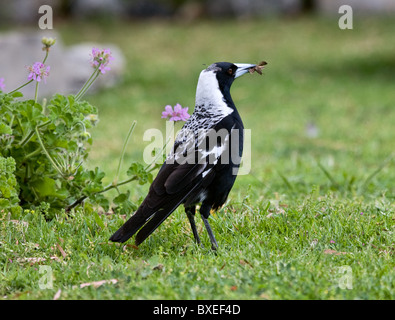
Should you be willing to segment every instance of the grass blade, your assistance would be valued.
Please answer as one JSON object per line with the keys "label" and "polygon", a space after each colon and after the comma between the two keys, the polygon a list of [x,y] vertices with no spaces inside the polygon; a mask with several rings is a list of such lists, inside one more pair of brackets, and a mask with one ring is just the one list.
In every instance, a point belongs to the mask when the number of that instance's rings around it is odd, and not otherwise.
{"label": "grass blade", "polygon": [[339,189],[339,185],[335,179],[333,177],[324,167],[318,160],[317,163],[318,167],[322,170],[325,175],[330,181],[333,184],[331,185],[337,189]]}
{"label": "grass blade", "polygon": [[125,140],[124,143],[119,161],[117,170],[115,178],[113,184],[116,185],[117,185],[122,164],[126,148],[132,134],[137,123],[137,122],[135,119],[129,129],[129,131]]}
{"label": "grass blade", "polygon": [[392,154],[382,162],[380,166],[367,177],[362,185],[362,187],[365,187],[371,180],[391,162],[395,155],[395,153]]}

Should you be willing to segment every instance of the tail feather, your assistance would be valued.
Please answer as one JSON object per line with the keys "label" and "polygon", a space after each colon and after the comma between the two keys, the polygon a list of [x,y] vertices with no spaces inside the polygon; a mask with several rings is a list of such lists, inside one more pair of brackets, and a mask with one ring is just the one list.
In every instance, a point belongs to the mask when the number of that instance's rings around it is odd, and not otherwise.
{"label": "tail feather", "polygon": [[159,210],[153,214],[146,224],[140,229],[136,236],[135,243],[137,245],[141,244],[151,233],[155,231],[166,218],[173,212],[177,209],[177,208],[184,200],[194,189],[194,188],[182,197],[173,199],[173,201],[170,201],[166,206],[166,208]]}
{"label": "tail feather", "polygon": [[137,246],[143,242],[152,232],[156,230],[159,226],[176,208],[172,209],[174,210],[167,211],[166,213],[160,211],[156,212],[153,216],[140,230],[137,234],[135,239],[135,243]]}
{"label": "tail feather", "polygon": [[200,184],[197,184],[184,195],[173,199],[166,204],[163,208],[155,211],[150,208],[143,202],[134,215],[111,236],[109,240],[115,242],[125,242],[135,234],[139,230],[135,241],[136,245],[141,244],[152,232],[156,230],[163,221],[184,201],[186,197],[194,191]]}
{"label": "tail feather", "polygon": [[176,210],[179,205],[184,201],[186,197],[190,195],[200,184],[198,184],[193,188],[185,195],[182,197],[169,202],[166,208],[160,210],[156,212],[152,215],[150,219],[140,230],[137,234],[135,241],[135,244],[138,245],[142,243],[149,235],[157,229],[160,225],[172,212]]}
{"label": "tail feather", "polygon": [[109,240],[115,242],[125,242],[131,237],[141,228],[136,238],[136,245],[138,245],[144,241],[172,212],[181,204],[185,197],[186,196],[177,198],[172,201],[168,202],[165,207],[155,211],[150,211],[153,210],[143,203],[132,217],[111,236]]}
{"label": "tail feather", "polygon": [[115,242],[122,242],[122,243],[126,241],[131,237],[145,224],[147,220],[142,213],[141,207],[140,207],[133,216],[112,235],[109,240]]}

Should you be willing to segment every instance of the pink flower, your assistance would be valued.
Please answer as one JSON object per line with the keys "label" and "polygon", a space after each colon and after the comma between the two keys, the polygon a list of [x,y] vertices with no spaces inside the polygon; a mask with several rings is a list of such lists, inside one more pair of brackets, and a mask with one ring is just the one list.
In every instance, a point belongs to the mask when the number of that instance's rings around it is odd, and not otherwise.
{"label": "pink flower", "polygon": [[5,89],[4,78],[0,78],[0,91],[4,91]]}
{"label": "pink flower", "polygon": [[34,80],[38,82],[39,82],[43,79],[46,84],[46,78],[49,74],[50,68],[50,66],[46,66],[46,65],[40,62],[37,62],[32,65],[33,66],[28,66],[27,68],[29,72],[28,79],[29,80]]}
{"label": "pink flower", "polygon": [[330,243],[335,243],[335,241],[334,240],[330,240]]}
{"label": "pink flower", "polygon": [[108,67],[109,62],[114,59],[111,55],[111,51],[108,49],[100,50],[96,48],[92,48],[91,59],[91,64],[94,68],[99,67],[100,72],[104,75],[106,71],[110,70],[110,67]]}
{"label": "pink flower", "polygon": [[169,105],[165,106],[165,110],[162,114],[161,118],[165,118],[169,120],[170,121],[186,121],[190,116],[188,113],[188,107],[182,108],[182,106],[181,105],[177,103],[174,107],[174,112],[172,106]]}

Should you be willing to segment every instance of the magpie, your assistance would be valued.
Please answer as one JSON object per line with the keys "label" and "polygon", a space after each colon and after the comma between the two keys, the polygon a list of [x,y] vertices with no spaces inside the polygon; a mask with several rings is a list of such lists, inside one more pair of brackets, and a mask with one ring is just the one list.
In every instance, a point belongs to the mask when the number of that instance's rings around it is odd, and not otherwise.
{"label": "magpie", "polygon": [[235,79],[248,72],[252,73],[256,70],[260,75],[265,62],[258,64],[235,64],[227,62],[218,62],[209,66],[200,73],[196,91],[196,100],[194,112],[181,129],[176,137],[174,145],[151,185],[148,194],[134,214],[110,237],[110,241],[117,242],[125,242],[137,232],[134,243],[138,246],[179,206],[183,203],[195,241],[201,246],[201,241],[198,234],[195,221],[196,206],[200,204],[199,211],[209,237],[212,249],[216,250],[218,245],[208,220],[211,212],[218,210],[225,202],[237,176],[243,150],[243,123],[230,94],[231,85]]}

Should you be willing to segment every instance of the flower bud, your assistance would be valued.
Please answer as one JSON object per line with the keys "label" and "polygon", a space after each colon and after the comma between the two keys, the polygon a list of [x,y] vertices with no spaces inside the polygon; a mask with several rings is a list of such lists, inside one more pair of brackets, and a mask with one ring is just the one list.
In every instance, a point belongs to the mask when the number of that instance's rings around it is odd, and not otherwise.
{"label": "flower bud", "polygon": [[56,39],[52,38],[43,37],[41,41],[43,45],[44,45],[43,50],[47,50],[56,43]]}
{"label": "flower bud", "polygon": [[91,138],[91,134],[89,132],[85,131],[79,135],[80,139],[83,141],[89,140]]}
{"label": "flower bud", "polygon": [[90,114],[86,116],[85,119],[91,122],[92,125],[96,125],[97,124],[99,120],[98,115],[94,114]]}

